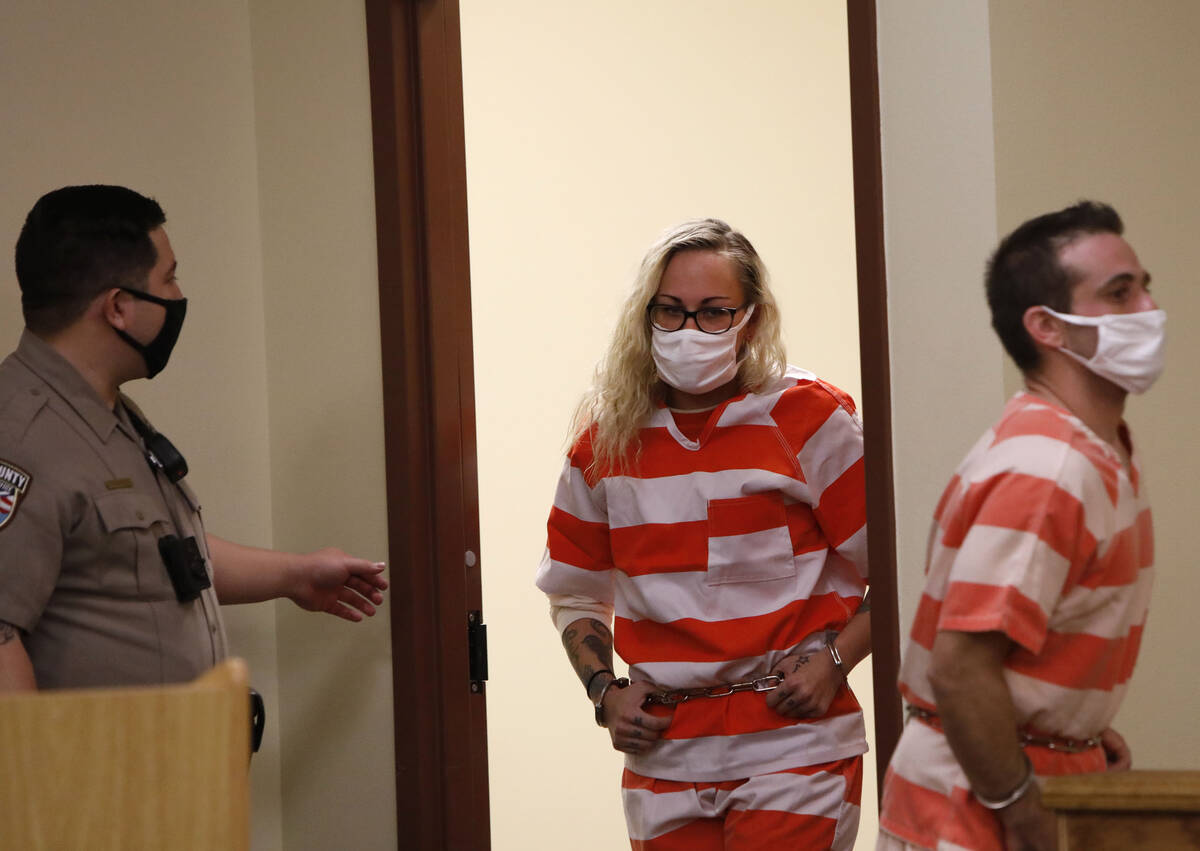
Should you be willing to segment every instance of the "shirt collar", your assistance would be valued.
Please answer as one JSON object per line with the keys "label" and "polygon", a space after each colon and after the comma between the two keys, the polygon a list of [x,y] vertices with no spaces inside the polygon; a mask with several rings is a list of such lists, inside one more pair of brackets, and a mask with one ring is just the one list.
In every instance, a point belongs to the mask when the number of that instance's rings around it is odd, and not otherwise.
{"label": "shirt collar", "polygon": [[88,425],[102,441],[107,442],[113,431],[118,425],[118,418],[77,370],[52,345],[26,329],[22,332],[15,355],[24,365],[40,378],[72,408]]}

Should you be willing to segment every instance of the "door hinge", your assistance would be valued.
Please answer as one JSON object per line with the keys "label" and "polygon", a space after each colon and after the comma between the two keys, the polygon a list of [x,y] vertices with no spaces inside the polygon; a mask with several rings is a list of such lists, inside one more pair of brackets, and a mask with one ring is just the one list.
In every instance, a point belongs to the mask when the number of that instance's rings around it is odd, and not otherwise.
{"label": "door hinge", "polygon": [[487,628],[483,621],[481,611],[470,611],[468,615],[468,645],[470,688],[473,693],[484,693],[484,684],[488,677],[487,640]]}

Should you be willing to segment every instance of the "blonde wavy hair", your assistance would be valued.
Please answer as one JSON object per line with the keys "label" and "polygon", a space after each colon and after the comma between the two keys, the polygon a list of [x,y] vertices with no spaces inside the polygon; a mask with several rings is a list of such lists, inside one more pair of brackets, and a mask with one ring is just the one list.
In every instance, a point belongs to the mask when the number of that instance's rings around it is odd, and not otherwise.
{"label": "blonde wavy hair", "polygon": [[737,378],[742,392],[760,391],[768,382],[782,376],[786,368],[785,349],[781,339],[779,311],[769,287],[766,269],[749,240],[722,220],[709,218],[686,221],[666,231],[645,255],[631,291],[621,311],[609,349],[596,368],[592,386],[583,397],[573,417],[571,435],[572,444],[592,429],[593,469],[624,471],[637,461],[641,447],[638,432],[649,419],[657,403],[664,399],[664,390],[653,361],[647,308],[656,293],[667,265],[677,253],[692,250],[713,251],[731,260],[744,292],[745,303],[756,305],[750,326],[752,330],[741,351]]}

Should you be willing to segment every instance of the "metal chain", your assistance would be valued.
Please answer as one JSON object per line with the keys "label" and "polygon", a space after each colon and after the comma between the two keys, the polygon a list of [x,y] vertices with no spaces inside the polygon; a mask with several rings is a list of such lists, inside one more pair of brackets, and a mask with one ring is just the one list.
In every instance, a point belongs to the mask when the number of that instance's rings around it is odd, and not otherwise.
{"label": "metal chain", "polygon": [[674,705],[698,698],[719,698],[746,691],[765,692],[773,690],[783,683],[783,676],[773,674],[743,682],[685,689],[671,690],[653,693],[647,696],[645,703],[668,706]]}

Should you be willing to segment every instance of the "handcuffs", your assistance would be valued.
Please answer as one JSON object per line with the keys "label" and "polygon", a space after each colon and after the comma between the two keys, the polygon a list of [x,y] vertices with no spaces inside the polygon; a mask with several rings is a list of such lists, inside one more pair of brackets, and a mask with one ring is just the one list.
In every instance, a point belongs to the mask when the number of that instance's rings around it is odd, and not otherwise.
{"label": "handcuffs", "polygon": [[[765,693],[778,688],[784,681],[784,675],[770,674],[756,679],[740,682],[654,692],[646,696],[644,705],[674,706],[691,700],[705,698],[723,698],[739,692],[750,692]],[[600,726],[605,726],[603,700],[609,688],[623,689],[631,685],[627,676],[611,680],[604,685],[594,705],[596,723]],[[845,678],[847,673],[842,659],[835,645],[838,632],[828,631],[825,636],[825,646],[830,653],[835,667]]]}

